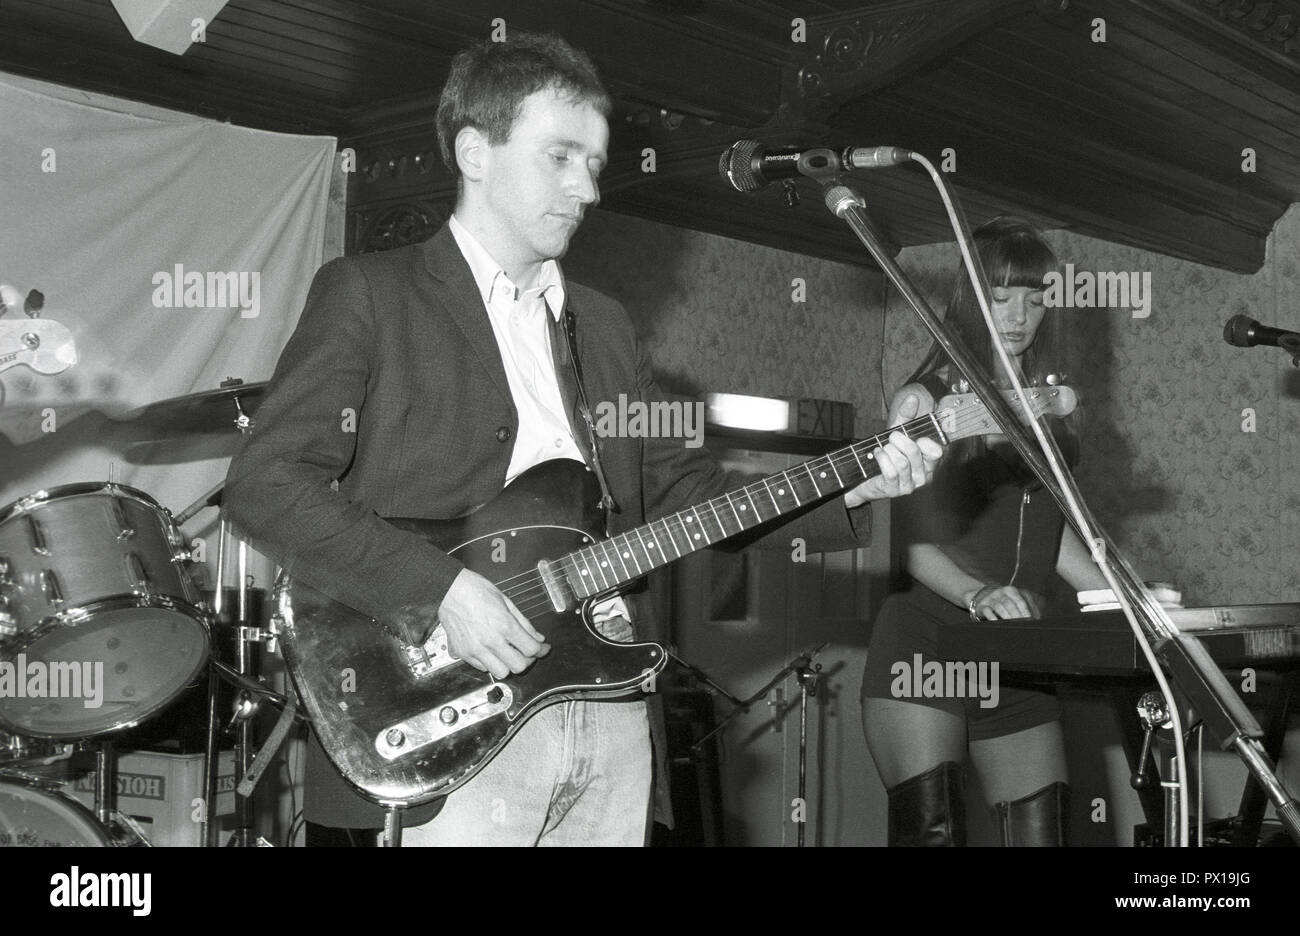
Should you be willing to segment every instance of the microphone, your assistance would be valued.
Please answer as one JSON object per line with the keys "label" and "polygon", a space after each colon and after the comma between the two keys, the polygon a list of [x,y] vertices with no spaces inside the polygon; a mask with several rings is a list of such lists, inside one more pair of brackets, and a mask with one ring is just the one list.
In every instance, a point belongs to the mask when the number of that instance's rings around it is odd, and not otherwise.
{"label": "microphone", "polygon": [[1227,343],[1239,347],[1252,347],[1258,345],[1274,346],[1292,350],[1300,345],[1300,333],[1265,326],[1245,314],[1238,314],[1227,320],[1224,329],[1224,338]]}
{"label": "microphone", "polygon": [[736,189],[743,192],[755,191],[773,182],[806,174],[805,168],[822,169],[832,165],[827,156],[828,151],[835,159],[839,171],[891,167],[910,160],[912,151],[894,146],[847,147],[837,152],[823,148],[767,147],[755,140],[739,140],[724,150],[719,161],[719,174]]}

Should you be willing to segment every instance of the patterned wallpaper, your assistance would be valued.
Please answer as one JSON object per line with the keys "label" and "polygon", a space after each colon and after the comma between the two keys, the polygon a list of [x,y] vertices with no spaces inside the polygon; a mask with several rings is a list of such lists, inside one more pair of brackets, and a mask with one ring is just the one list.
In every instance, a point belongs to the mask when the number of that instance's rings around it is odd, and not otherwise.
{"label": "patterned wallpaper", "polygon": [[[883,278],[877,272],[599,211],[585,220],[564,263],[566,275],[618,298],[628,308],[651,354],[660,380],[666,390],[695,395],[718,391],[777,396],[807,396],[846,401],[855,405],[860,433],[867,419],[884,415],[880,389],[881,335],[880,308]],[[795,279],[803,280],[804,301],[795,301]]]}
{"label": "patterned wallpaper", "polygon": [[[1267,262],[1257,274],[1241,275],[1065,232],[1048,234],[1060,257],[1080,270],[1150,272],[1153,296],[1148,318],[1136,318],[1126,309],[1069,309],[1074,379],[1085,404],[1085,457],[1077,476],[1094,511],[1146,578],[1176,582],[1189,604],[1300,601],[1300,372],[1278,348],[1237,349],[1222,341],[1222,323],[1238,311],[1278,327],[1300,327],[1300,205],[1281,218],[1270,238]],[[882,381],[892,391],[921,358],[929,342],[911,311],[879,273],[597,211],[582,228],[566,261],[568,275],[621,299],[637,322],[665,388],[694,395],[713,390],[839,399],[855,405],[860,435],[883,411]],[[950,244],[905,249],[900,260],[938,311],[945,306],[958,255]],[[804,280],[807,301],[794,302],[795,278]],[[1253,409],[1254,431],[1242,431],[1248,417]]]}

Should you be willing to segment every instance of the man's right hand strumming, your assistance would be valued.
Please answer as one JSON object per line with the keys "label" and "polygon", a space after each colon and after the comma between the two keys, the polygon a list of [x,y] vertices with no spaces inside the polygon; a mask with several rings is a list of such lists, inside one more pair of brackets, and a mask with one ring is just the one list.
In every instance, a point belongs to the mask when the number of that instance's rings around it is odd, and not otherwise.
{"label": "man's right hand strumming", "polygon": [[501,591],[486,578],[465,568],[459,573],[446,593],[438,610],[438,621],[448,637],[448,649],[451,654],[498,679],[524,672],[534,661],[550,652],[550,646],[542,635]]}

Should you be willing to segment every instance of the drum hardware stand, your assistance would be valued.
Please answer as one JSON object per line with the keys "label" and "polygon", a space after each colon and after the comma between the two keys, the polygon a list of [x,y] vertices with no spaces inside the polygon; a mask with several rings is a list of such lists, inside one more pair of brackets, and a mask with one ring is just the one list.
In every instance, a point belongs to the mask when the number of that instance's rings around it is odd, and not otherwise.
{"label": "drum hardware stand", "polygon": [[96,742],[94,798],[94,814],[99,823],[108,834],[116,840],[135,838],[138,844],[152,846],[143,829],[136,820],[117,809],[116,782],[116,752],[113,742],[104,740]]}
{"label": "drum hardware stand", "polygon": [[[216,808],[218,766],[219,762],[219,740],[220,732],[216,729],[218,717],[217,709],[220,678],[215,668],[210,663],[209,668],[207,695],[207,724],[208,728],[205,739],[204,764],[204,808],[201,826],[200,841],[202,847],[215,847],[216,824],[213,820],[213,813]],[[220,594],[220,584],[216,592]]]}
{"label": "drum hardware stand", "polygon": [[[257,683],[259,677],[255,645],[263,642],[274,652],[274,635],[250,620],[248,604],[248,545],[242,538],[233,537],[229,522],[223,517],[220,522],[217,569],[213,614],[218,620],[223,610],[226,560],[231,539],[238,543],[237,570],[239,584],[237,613],[233,617],[236,629],[237,671],[244,678]],[[235,728],[236,828],[227,845],[238,847],[268,844],[262,836],[254,840],[253,787],[261,771],[253,772],[253,718],[262,703],[246,688],[241,688],[231,722]],[[215,824],[210,821],[216,806],[218,720],[216,716],[216,692],[219,678],[215,666],[209,676],[209,732],[207,742],[208,759],[205,792],[207,799],[205,842],[210,846],[215,844]],[[285,733],[292,722],[294,705],[286,707]],[[282,732],[274,747],[268,746],[272,752],[283,736]]]}
{"label": "drum hardware stand", "polygon": [[[232,538],[238,543],[237,562],[238,584],[236,613],[231,616],[235,629],[237,654],[236,673],[254,683],[259,680],[254,644],[265,643],[271,652],[275,652],[275,635],[251,620],[249,606],[248,544],[233,535],[229,523],[223,516],[219,523],[218,553],[212,604],[212,619],[214,632],[225,609],[225,582],[228,555]],[[260,708],[261,700],[246,687],[241,687],[228,728],[233,728],[235,735],[234,755],[236,776],[236,826],[228,845],[240,847],[271,844],[261,837],[254,839],[252,789],[261,770],[252,776],[254,743],[252,718]],[[204,803],[201,837],[204,847],[215,847],[217,843],[217,824],[214,820],[218,791],[219,753],[222,717],[218,712],[218,695],[221,679],[219,667],[210,662],[207,692],[207,733],[205,742]],[[224,485],[223,481],[177,515],[177,526],[190,519],[205,507],[220,506]],[[237,425],[245,430],[252,424],[241,408]],[[293,699],[286,710],[288,724],[293,723]],[[287,729],[276,738],[276,748]]]}
{"label": "drum hardware stand", "polygon": [[[246,433],[253,427],[253,419],[245,412],[238,394],[233,394],[232,399],[237,415],[234,421],[234,426],[241,434]],[[244,386],[244,381],[240,378],[229,378],[219,383],[219,389],[226,390]]]}
{"label": "drum hardware stand", "polygon": [[[253,772],[253,718],[260,706],[260,700],[246,687],[242,687],[236,701],[236,708],[230,723],[235,729],[236,807],[236,829],[228,844],[241,847],[270,844],[262,837],[253,842],[253,787],[266,760],[259,757],[257,772]],[[238,612],[232,616],[236,630],[237,668],[239,674],[254,683],[260,681],[254,644],[265,643],[273,653],[275,635],[250,620],[249,607],[248,544],[241,538],[235,538],[238,543]],[[212,820],[216,808],[219,749],[218,688],[221,679],[214,664],[209,671],[208,694],[208,731],[205,747],[205,804],[201,839],[206,847],[216,846],[216,824]],[[219,390],[189,398],[188,403],[201,399],[218,408],[230,401],[235,409],[233,428],[245,435],[253,428],[253,420],[243,406],[238,389],[245,386],[242,379],[230,378],[221,382]],[[212,613],[215,627],[224,609],[224,586],[228,552],[232,535],[230,525],[223,515],[220,521],[217,564]],[[208,506],[220,506],[224,481],[207,492],[177,516],[178,526]],[[292,723],[294,705],[291,699],[285,715],[273,733],[276,748]],[[252,385],[246,394],[256,406],[265,385]]]}
{"label": "drum hardware stand", "polygon": [[224,479],[184,510],[173,518],[175,525],[179,528],[207,507],[221,507],[221,497],[225,484]]}
{"label": "drum hardware stand", "polygon": [[95,813],[100,822],[107,828],[112,818],[115,805],[115,759],[113,742],[105,740],[99,743],[96,756]]}
{"label": "drum hardware stand", "polygon": [[[1149,786],[1148,765],[1158,778],[1163,791],[1164,812],[1163,817],[1163,844],[1167,847],[1177,846],[1181,821],[1178,789],[1181,775],[1186,774],[1186,765],[1181,764],[1177,756],[1168,757],[1166,769],[1162,772],[1152,751],[1154,735],[1157,729],[1172,729],[1172,720],[1163,694],[1157,691],[1143,693],[1137,704],[1137,714],[1143,728],[1143,740],[1136,768],[1130,779],[1130,785],[1135,790],[1143,790]],[[1201,843],[1202,839],[1199,835],[1196,842]]]}

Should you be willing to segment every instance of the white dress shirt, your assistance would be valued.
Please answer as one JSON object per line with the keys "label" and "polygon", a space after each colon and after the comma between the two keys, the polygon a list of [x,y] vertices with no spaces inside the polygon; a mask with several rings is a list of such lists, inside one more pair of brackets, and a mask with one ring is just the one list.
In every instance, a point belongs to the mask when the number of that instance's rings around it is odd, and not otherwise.
{"label": "white dress shirt", "polygon": [[544,261],[536,286],[522,292],[480,243],[453,215],[448,226],[470,267],[486,308],[502,357],[511,394],[518,413],[518,429],[506,478],[506,484],[528,469],[547,460],[562,458],[584,461],[569,424],[554,365],[546,316],[550,315],[558,322],[563,312],[566,293],[560,266],[555,260]]}
{"label": "white dress shirt", "polygon": [[[485,305],[502,358],[511,394],[518,413],[518,427],[506,480],[507,485],[527,469],[550,459],[565,458],[585,463],[568,421],[551,350],[550,333],[545,316],[549,314],[559,322],[567,299],[560,265],[553,258],[544,262],[534,287],[522,292],[482,245],[453,215],[448,226],[469,266]],[[627,617],[627,608],[620,597],[599,603],[593,611],[594,621],[600,624],[614,617]],[[602,628],[610,639],[628,639]]]}

